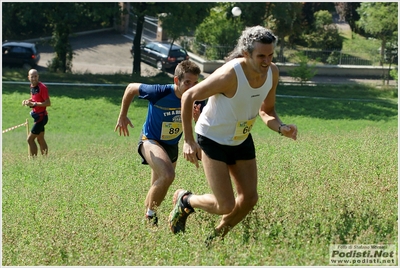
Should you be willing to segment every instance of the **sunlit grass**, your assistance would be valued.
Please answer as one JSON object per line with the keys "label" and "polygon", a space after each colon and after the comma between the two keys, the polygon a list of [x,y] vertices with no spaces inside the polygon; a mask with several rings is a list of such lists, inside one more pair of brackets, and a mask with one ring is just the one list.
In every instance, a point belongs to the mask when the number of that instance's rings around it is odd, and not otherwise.
{"label": "sunlit grass", "polygon": [[[205,239],[221,217],[198,210],[189,217],[185,235],[173,235],[168,228],[168,215],[172,207],[172,195],[177,188],[184,188],[199,194],[210,193],[202,166],[198,169],[181,157],[178,161],[176,178],[158,212],[160,224],[156,231],[150,231],[144,221],[144,200],[150,184],[150,168],[142,165],[136,149],[138,136],[146,114],[147,102],[135,101],[128,114],[135,126],[129,137],[120,137],[114,131],[124,87],[50,87],[52,105],[49,109],[49,123],[46,127],[46,136],[49,146],[49,156],[30,160],[27,156],[26,131],[24,127],[2,134],[2,266],[70,265],[75,266],[203,266],[216,266],[329,265],[329,244],[398,244],[398,188],[398,122],[397,99],[383,91],[367,87],[279,87],[278,94],[331,97],[336,99],[301,99],[277,97],[277,109],[284,123],[296,123],[299,128],[299,140],[293,141],[282,137],[265,127],[258,118],[252,132],[257,152],[259,201],[251,214],[228,234],[224,241],[216,241],[210,250],[203,245]],[[30,110],[20,103],[29,93],[28,87],[3,84],[3,129],[24,122]],[[345,97],[373,99],[366,102],[340,99]],[[74,82],[82,80],[76,76]]]}

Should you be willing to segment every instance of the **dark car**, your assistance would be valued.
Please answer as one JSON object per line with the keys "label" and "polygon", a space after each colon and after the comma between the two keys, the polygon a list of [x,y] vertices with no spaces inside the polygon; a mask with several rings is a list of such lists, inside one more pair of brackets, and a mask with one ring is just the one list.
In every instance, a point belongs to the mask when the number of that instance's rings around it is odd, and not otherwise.
{"label": "dark car", "polygon": [[[189,56],[186,50],[180,46],[175,44],[172,44],[167,42],[162,42],[155,41],[145,44],[141,44],[141,60],[150,64],[156,67],[160,70],[164,70],[171,69],[175,68],[177,64],[178,64],[184,60],[189,59]],[[131,53],[133,57],[134,54],[134,47],[132,45]]]}
{"label": "dark car", "polygon": [[3,66],[18,67],[23,67],[24,69],[28,69],[33,68],[37,66],[40,59],[40,54],[34,43],[20,42],[7,42],[2,44],[2,62]]}

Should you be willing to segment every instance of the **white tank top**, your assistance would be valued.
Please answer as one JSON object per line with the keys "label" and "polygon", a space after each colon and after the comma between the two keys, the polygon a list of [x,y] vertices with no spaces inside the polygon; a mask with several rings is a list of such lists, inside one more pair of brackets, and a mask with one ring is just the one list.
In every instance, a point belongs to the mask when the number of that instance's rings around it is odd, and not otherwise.
{"label": "white tank top", "polygon": [[238,59],[234,59],[226,64],[232,64],[237,77],[237,89],[235,94],[231,99],[222,94],[217,94],[210,97],[199,118],[195,128],[195,132],[212,140],[220,144],[233,146],[241,144],[248,136],[258,114],[262,103],[272,87],[272,74],[271,67],[269,68],[266,80],[262,86],[258,88],[252,88],[249,84]]}

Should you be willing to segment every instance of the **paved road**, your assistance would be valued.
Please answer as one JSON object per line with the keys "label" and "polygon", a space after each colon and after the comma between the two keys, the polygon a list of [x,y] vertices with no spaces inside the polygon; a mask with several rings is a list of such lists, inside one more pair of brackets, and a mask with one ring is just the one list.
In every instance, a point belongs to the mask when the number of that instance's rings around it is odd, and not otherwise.
{"label": "paved road", "polygon": [[[129,38],[120,34],[115,31],[107,31],[77,36],[70,38],[72,48],[74,52],[72,71],[76,73],[106,74],[123,73],[131,74],[133,67],[133,60],[130,51],[132,44],[132,40]],[[48,63],[54,56],[54,50],[50,45],[39,46],[41,57],[39,64],[39,69],[46,70]],[[152,76],[160,72],[156,69],[142,62],[141,67],[141,76]]]}
{"label": "paved road", "polygon": [[[73,37],[70,39],[72,48],[75,54],[73,60],[73,64],[72,71],[76,73],[107,74],[122,73],[132,74],[133,65],[133,60],[130,51],[132,44],[132,36],[123,35],[113,30],[110,31],[100,32]],[[335,77],[315,76],[308,84],[326,83],[331,84],[347,84],[366,83],[373,84],[378,86],[382,85],[382,80],[366,79],[358,79],[339,77]],[[47,70],[47,62],[51,60],[54,52],[52,47],[48,46],[40,46],[41,58],[39,65],[39,69],[43,70]],[[141,65],[141,76],[153,76],[161,71],[142,62]],[[281,83],[291,83],[295,82],[294,78],[287,76],[280,76]],[[390,80],[390,85],[395,85],[395,80]],[[207,77],[209,73],[202,73],[202,77]]]}

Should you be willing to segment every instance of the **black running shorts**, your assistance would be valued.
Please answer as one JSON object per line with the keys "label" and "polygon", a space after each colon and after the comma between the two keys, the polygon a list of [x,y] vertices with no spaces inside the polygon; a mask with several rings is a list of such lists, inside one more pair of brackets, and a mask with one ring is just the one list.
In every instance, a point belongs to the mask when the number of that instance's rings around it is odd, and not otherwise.
{"label": "black running shorts", "polygon": [[203,151],[209,158],[220,161],[224,162],[229,165],[233,165],[236,164],[236,160],[250,160],[255,158],[255,149],[253,140],[251,134],[247,137],[245,141],[239,145],[234,146],[222,145],[212,140],[201,135],[197,134],[198,143]]}
{"label": "black running shorts", "polygon": [[[177,161],[178,157],[179,149],[178,144],[173,145],[167,144],[157,140],[156,142],[166,151],[172,163],[174,163]],[[143,133],[141,133],[139,140],[137,150],[138,148],[138,152],[142,159],[142,164],[147,165],[148,165],[148,163],[142,154],[140,148],[144,141],[147,141],[142,139],[143,135]]]}
{"label": "black running shorts", "polygon": [[48,122],[48,115],[44,115],[44,114],[39,117],[41,118],[35,119],[34,124],[31,130],[31,134],[32,133],[36,135],[38,135],[42,132],[45,132],[45,126]]}

